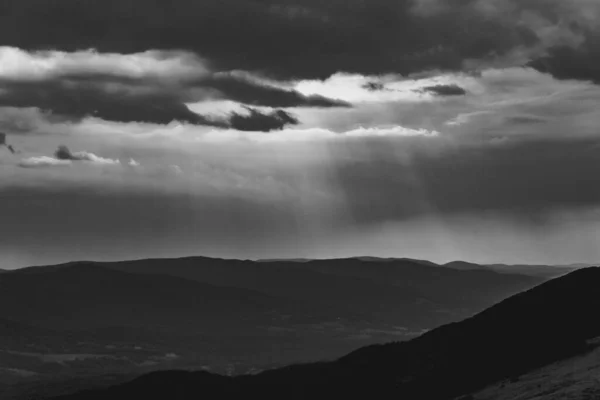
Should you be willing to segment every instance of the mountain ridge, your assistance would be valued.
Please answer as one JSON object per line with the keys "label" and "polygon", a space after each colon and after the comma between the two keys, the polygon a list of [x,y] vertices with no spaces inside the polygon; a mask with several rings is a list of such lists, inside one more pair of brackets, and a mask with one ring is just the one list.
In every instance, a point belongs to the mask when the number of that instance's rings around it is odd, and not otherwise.
{"label": "mountain ridge", "polygon": [[73,262],[44,267],[40,266],[11,271],[0,275],[0,318],[59,332],[51,334],[22,327],[26,341],[9,342],[0,338],[0,347],[6,346],[10,353],[0,354],[13,368],[38,373],[37,380],[53,379],[54,373],[82,374],[122,372],[126,375],[170,368],[205,369],[228,375],[237,375],[292,364],[334,359],[370,344],[408,340],[438,326],[466,318],[513,294],[537,285],[545,279],[515,274],[503,274],[486,270],[457,270],[408,259],[383,261],[366,259],[315,260],[303,263],[216,259],[205,257],[185,257],[177,259],[157,259],[114,262]]}
{"label": "mountain ridge", "polygon": [[500,380],[521,374],[531,369],[587,351],[591,348],[588,341],[600,335],[600,320],[576,311],[600,308],[600,295],[597,290],[600,279],[600,267],[580,269],[565,276],[549,281],[511,297],[466,320],[442,326],[408,342],[369,346],[351,353],[333,362],[294,366],[265,372],[258,375],[223,379],[219,376],[182,372],[156,373],[132,382],[103,391],[75,394],[60,399],[79,400],[124,399],[128,396],[156,394],[155,399],[170,393],[173,399],[187,399],[202,393],[213,393],[226,399],[244,395],[259,395],[265,398],[280,398],[283,392],[293,399],[308,398],[328,398],[335,393],[342,396],[377,395],[381,398],[401,397],[417,400],[444,400],[467,394]]}

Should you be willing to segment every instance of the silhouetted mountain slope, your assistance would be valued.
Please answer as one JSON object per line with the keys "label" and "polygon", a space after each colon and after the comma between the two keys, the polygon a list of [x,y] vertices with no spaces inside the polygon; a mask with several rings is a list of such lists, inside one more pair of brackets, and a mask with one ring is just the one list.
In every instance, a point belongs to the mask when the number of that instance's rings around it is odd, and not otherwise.
{"label": "silhouetted mountain slope", "polygon": [[474,270],[483,269],[496,272],[503,274],[510,274],[525,275],[545,279],[552,279],[569,273],[581,268],[586,268],[591,266],[591,264],[579,264],[557,265],[527,264],[477,264],[464,261],[454,261],[443,265],[445,267],[461,270]]}
{"label": "silhouetted mountain slope", "polygon": [[0,350],[4,347],[10,347],[12,348],[24,345],[33,340],[37,340],[42,339],[48,342],[60,339],[60,333],[49,329],[45,329],[24,323],[11,320],[4,318],[0,318]]}
{"label": "silhouetted mountain slope", "polygon": [[257,396],[270,399],[336,398],[368,396],[372,398],[395,398],[417,400],[450,399],[459,395],[468,393],[505,378],[518,375],[537,367],[589,350],[588,340],[600,336],[600,320],[594,315],[600,304],[600,268],[590,268],[577,271],[512,297],[467,320],[441,327],[408,342],[365,347],[334,362],[295,366],[266,372],[253,376],[225,378],[203,373],[175,372],[157,373],[108,390],[77,394],[62,398],[72,400],[129,399],[133,398],[156,399],[193,399],[202,396],[212,396],[224,399]]}
{"label": "silhouetted mountain slope", "polygon": [[403,384],[401,392],[422,398],[435,398],[440,393],[453,395],[467,392],[478,386],[506,377],[520,374],[535,367],[586,349],[586,340],[600,335],[600,320],[592,316],[591,311],[600,307],[600,292],[596,289],[600,283],[600,268],[591,268],[578,271],[564,277],[546,283],[526,292],[517,295],[465,321],[444,326],[407,343],[378,346],[362,349],[341,359],[354,370],[363,370],[362,374],[372,374],[374,379],[392,380]]}
{"label": "silhouetted mountain slope", "polygon": [[[216,371],[232,373],[314,359],[331,359],[375,340],[359,341],[349,339],[360,327],[349,326],[338,312],[323,305],[316,306],[285,298],[276,297],[242,288],[222,287],[166,275],[134,274],[119,271],[84,262],[50,267],[38,267],[4,273],[0,277],[0,386],[21,383],[22,392],[27,392],[26,382],[38,387],[40,382],[50,384],[72,377],[86,379],[108,373],[129,374],[167,368],[209,368]],[[328,327],[335,322],[345,329],[338,331],[338,326]]]}
{"label": "silhouetted mountain slope", "polygon": [[366,262],[356,259],[340,259],[324,261],[316,260],[305,264],[304,267],[320,272],[341,276],[352,276],[370,280],[377,283],[392,285],[404,291],[411,291],[419,293],[425,298],[438,304],[448,307],[476,307],[471,309],[475,312],[479,311],[507,297],[540,283],[541,279],[520,275],[507,275],[485,270],[474,270],[462,271],[440,266],[432,266],[406,259],[396,259],[383,263]]}
{"label": "silhouetted mountain slope", "polygon": [[368,261],[355,259],[309,262],[254,262],[196,257],[172,260],[145,260],[115,263],[80,262],[10,271],[0,274],[0,319],[7,321],[0,329],[0,364],[6,373],[0,377],[0,384],[16,382],[26,389],[26,383],[66,381],[73,377],[90,378],[106,373],[126,375],[167,368],[204,368],[222,373],[236,374],[300,362],[332,359],[366,345],[413,338],[428,329],[469,316],[517,291],[533,286],[540,281],[529,277],[456,271],[409,260]]}
{"label": "silhouetted mountain slope", "polygon": [[76,263],[63,266],[27,269],[4,274],[0,278],[0,317],[47,328],[62,329],[83,329],[116,326],[179,330],[183,329],[205,331],[210,331],[216,323],[221,327],[248,327],[271,323],[285,315],[310,322],[311,315],[320,312],[293,302],[244,289],[219,287],[170,276],[131,274],[101,267],[92,263]]}
{"label": "silhouetted mountain slope", "polygon": [[[461,261],[454,261],[443,264],[437,264],[431,261],[405,258],[384,258],[368,256],[347,258],[346,260],[356,260],[368,262],[378,262],[383,263],[394,262],[399,263],[406,262],[434,267],[444,267],[459,270],[487,270],[505,274],[514,274],[530,276],[545,279],[551,279],[568,273],[580,268],[584,268],[592,266],[592,264],[579,263],[563,265],[518,264],[479,264],[471,262]],[[270,260],[258,260],[261,262],[301,262],[305,263],[311,261],[336,261],[335,259],[329,260],[305,259],[274,259]]]}
{"label": "silhouetted mountain slope", "polygon": [[[373,319],[377,313],[385,314],[386,319],[397,315],[396,321],[411,327],[423,323],[416,313],[415,301],[422,297],[419,292],[398,290],[392,286],[379,284],[355,277],[334,276],[313,271],[295,263],[259,263],[247,261],[200,258],[188,258],[172,260],[147,260],[106,264],[107,267],[129,272],[160,274],[170,275],[218,286],[241,288],[261,292],[269,295],[320,306],[327,306],[338,311],[340,316],[346,317],[350,315],[364,319]],[[419,308],[430,307],[422,314],[431,316],[431,306],[425,305]],[[412,309],[410,313],[402,312],[402,308],[408,305]]]}
{"label": "silhouetted mountain slope", "polygon": [[591,267],[590,264],[549,265],[521,264],[485,264],[481,265],[463,261],[455,261],[442,265],[445,267],[461,270],[476,270],[483,269],[504,274],[516,274],[530,276],[545,279],[549,279],[561,276],[581,268]]}
{"label": "silhouetted mountain slope", "polygon": [[517,274],[521,274],[548,279],[553,278],[567,274],[581,268],[589,267],[591,265],[583,264],[559,265],[522,265],[493,264],[485,266],[499,273]]}
{"label": "silhouetted mountain slope", "polygon": [[[407,258],[392,258],[394,257],[386,258],[370,256],[361,256],[359,257],[348,258],[351,259],[369,262],[407,262],[429,266],[439,266],[439,265],[430,261],[424,260],[415,259]],[[312,261],[317,261],[316,259]]]}
{"label": "silhouetted mountain slope", "polygon": [[598,381],[600,374],[600,346],[592,351],[569,358],[531,371],[525,374],[498,382],[472,394],[469,400],[595,400],[600,398],[600,385]]}
{"label": "silhouetted mountain slope", "polygon": [[283,261],[259,262],[191,257],[193,258],[146,260],[101,264],[107,267],[129,272],[171,275],[214,285],[244,288],[283,298],[331,307],[348,316],[349,312],[370,320],[377,320],[409,328],[430,328],[467,317],[507,297],[540,283],[541,279],[524,276],[499,274],[489,271],[458,271],[428,264],[419,260],[393,259],[385,261],[357,258],[307,261],[300,263],[293,261]]}
{"label": "silhouetted mountain slope", "polygon": [[486,266],[481,265],[473,263],[462,261],[455,261],[447,263],[442,265],[445,267],[451,268],[459,270],[473,270],[486,269]]}

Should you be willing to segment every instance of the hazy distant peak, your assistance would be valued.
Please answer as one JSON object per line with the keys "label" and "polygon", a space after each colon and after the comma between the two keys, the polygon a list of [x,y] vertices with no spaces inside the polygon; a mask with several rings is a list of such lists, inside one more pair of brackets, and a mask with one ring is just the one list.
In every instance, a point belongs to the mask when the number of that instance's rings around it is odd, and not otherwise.
{"label": "hazy distant peak", "polygon": [[443,266],[455,269],[462,270],[471,270],[484,269],[485,267],[481,265],[469,262],[463,261],[454,261],[444,264],[443,265]]}

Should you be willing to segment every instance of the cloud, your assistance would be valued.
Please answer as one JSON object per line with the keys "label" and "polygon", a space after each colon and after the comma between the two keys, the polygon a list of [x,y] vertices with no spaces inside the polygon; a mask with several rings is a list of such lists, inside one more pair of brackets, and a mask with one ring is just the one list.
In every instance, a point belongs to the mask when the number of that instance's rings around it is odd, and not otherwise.
{"label": "cloud", "polygon": [[493,112],[485,110],[487,111],[478,111],[462,113],[458,115],[450,120],[448,120],[445,124],[449,126],[458,126],[469,123],[473,118],[483,115],[488,115]]}
{"label": "cloud", "polygon": [[[174,121],[185,123],[226,128],[239,126],[244,131],[247,123],[261,119],[263,126],[260,130],[264,130],[272,124],[275,130],[287,124],[296,123],[283,109],[265,116],[251,107],[244,107],[252,111],[250,117],[234,113],[227,119],[199,114],[191,110],[184,102],[188,98],[180,98],[179,94],[166,91],[157,91],[131,90],[125,87],[108,90],[101,86],[91,86],[83,84],[67,84],[60,82],[13,83],[4,83],[4,93],[0,93],[0,107],[39,109],[55,117],[73,120],[80,120],[91,116],[109,121],[128,122],[144,122],[160,124],[168,124]],[[264,90],[275,94],[271,101],[254,101],[259,104],[291,106],[325,104],[330,101],[321,96],[303,96],[292,91]],[[345,107],[346,103],[331,100],[330,105],[341,105]],[[277,98],[280,93],[284,93],[283,98]],[[241,99],[250,102],[251,98]]]}
{"label": "cloud", "polygon": [[419,139],[436,138],[440,137],[440,133],[436,131],[432,131],[425,129],[413,129],[398,125],[394,126],[360,127],[341,132],[337,132],[322,128],[309,128],[305,129],[295,128],[287,128],[279,135],[267,135],[261,134],[257,131],[242,132],[233,130],[229,130],[213,132],[203,135],[202,142],[228,142],[234,146],[236,142],[245,141],[259,144],[288,145],[302,144],[312,146],[325,146],[334,145],[337,143],[367,141],[372,138],[399,138],[408,140],[413,139]]}
{"label": "cloud", "polygon": [[0,94],[0,106],[17,108],[37,108],[43,111],[49,112],[53,115],[76,120],[90,116],[94,116],[108,120],[126,122],[134,121],[159,123],[166,124],[175,120],[196,124],[214,125],[215,123],[189,110],[185,104],[175,96],[169,93],[136,91],[131,91],[126,88],[117,88],[110,90],[100,87],[81,84],[66,84],[62,82],[49,81],[45,82],[5,82],[0,86],[4,90]]}
{"label": "cloud", "polygon": [[24,168],[37,168],[63,166],[69,166],[73,164],[73,162],[86,162],[93,165],[104,166],[112,166],[121,164],[119,160],[100,157],[92,153],[83,151],[77,152],[73,152],[66,146],[59,146],[55,152],[54,157],[46,156],[36,156],[23,159],[18,165]]}
{"label": "cloud", "polygon": [[[441,20],[461,17],[480,18],[486,23],[491,23],[488,31],[471,31],[479,41],[487,41],[492,55],[497,58],[501,55],[495,45],[505,40],[511,43],[504,52],[504,60],[514,65],[529,65],[543,72],[548,72],[559,78],[579,79],[600,82],[600,69],[594,61],[600,54],[600,32],[598,28],[600,20],[600,3],[594,0],[575,0],[567,2],[556,0],[532,1],[504,0],[482,0],[468,1],[456,4],[440,0],[415,0],[413,7],[414,13],[428,20]],[[498,30],[499,26],[505,27],[505,39],[498,36],[502,30]],[[472,66],[478,64],[472,62],[477,57],[470,57],[468,64]],[[479,29],[478,23],[472,20],[474,29]]]}
{"label": "cloud", "polygon": [[209,74],[204,61],[193,54],[181,51],[165,51],[149,50],[142,52],[129,54],[109,53],[100,53],[94,50],[68,52],[53,50],[48,50],[29,52],[18,48],[6,46],[0,46],[0,79],[19,81],[44,81],[77,76],[117,76],[130,79],[154,79],[158,80],[187,79],[195,78]]}
{"label": "cloud", "polygon": [[10,154],[16,154],[16,151],[12,145],[8,144],[6,139],[7,135],[4,133],[0,132],[0,148],[5,147],[12,153]]}
{"label": "cloud", "polygon": [[[301,109],[289,110],[302,122],[287,126],[276,134],[225,128],[200,127],[192,124],[115,123],[93,118],[40,130],[50,135],[23,135],[18,138],[28,150],[35,149],[40,154],[50,154],[60,134],[69,135],[69,147],[93,150],[95,154],[118,155],[125,161],[134,158],[143,168],[85,168],[72,168],[14,172],[13,181],[36,188],[45,188],[50,175],[53,187],[69,193],[93,186],[95,192],[109,192],[104,201],[118,192],[122,198],[135,194],[139,199],[161,196],[174,199],[178,206],[195,203],[197,196],[210,198],[215,207],[206,209],[221,216],[232,214],[256,201],[268,212],[260,217],[270,219],[269,210],[286,211],[274,225],[295,223],[313,233],[326,225],[335,231],[323,238],[326,244],[343,232],[362,232],[362,238],[375,240],[364,232],[377,232],[380,227],[398,225],[408,243],[432,240],[427,234],[418,237],[404,225],[427,219],[442,226],[450,219],[475,221],[472,230],[479,229],[492,219],[517,226],[544,226],[554,214],[587,212],[600,204],[599,181],[590,171],[598,171],[598,133],[600,88],[589,83],[567,80],[563,81],[527,68],[485,70],[475,75],[453,74],[420,79],[361,77],[352,88],[360,88],[364,80],[382,82],[387,89],[372,96],[406,95],[405,100],[376,98],[349,108]],[[225,255],[233,243],[258,234],[273,238],[273,225],[249,221],[248,235],[235,236],[237,223],[229,218],[228,225],[202,225],[202,232],[222,228],[220,240]],[[414,94],[417,88],[452,83],[469,91],[470,95],[444,97]],[[110,211],[91,225],[112,233],[108,225]],[[0,182],[13,186],[9,168],[0,169]],[[161,227],[166,234],[178,232],[175,220]],[[128,223],[146,217],[134,210]],[[269,115],[276,110],[256,107],[254,111]],[[249,110],[235,108],[240,115],[252,116]],[[185,173],[177,175],[171,165],[178,165]],[[386,243],[397,243],[397,237],[390,234]],[[295,247],[310,252],[305,241]],[[454,119],[462,125],[446,124]],[[188,232],[196,232],[192,221]],[[177,241],[165,247],[174,249]]]}
{"label": "cloud", "polygon": [[281,108],[288,107],[315,107],[319,108],[340,107],[351,107],[350,103],[339,100],[332,99],[319,95],[304,95],[292,89],[288,89],[264,82],[258,78],[250,76],[246,74],[237,74],[230,73],[226,74],[217,74],[211,79],[196,83],[200,87],[212,88],[218,90],[224,98],[245,104],[259,106],[277,107]]}
{"label": "cloud", "polygon": [[[31,109],[37,109],[55,118],[77,122],[89,116],[109,121],[126,122],[142,122],[160,124],[168,124],[175,121],[195,125],[203,125],[221,128],[234,128],[242,130],[259,130],[264,131],[280,129],[285,126],[299,122],[288,113],[282,110],[264,113],[250,107],[242,106],[241,108],[247,111],[247,115],[235,112],[222,116],[208,116],[199,114],[193,111],[175,95],[158,92],[131,92],[126,89],[119,89],[107,91],[100,87],[72,85],[65,85],[59,82],[34,83],[15,83],[5,84],[5,92],[0,94],[0,107]],[[31,121],[37,119],[37,124],[41,123],[39,116],[29,116],[22,114],[12,113],[12,123],[5,122],[4,126],[11,127],[27,126],[29,130],[36,128]]]}
{"label": "cloud", "polygon": [[80,119],[90,116],[121,122],[149,122],[167,124],[173,121],[212,126],[229,126],[222,121],[216,121],[191,111],[185,104],[218,100],[228,100],[243,104],[280,108],[285,107],[350,107],[349,103],[316,95],[304,95],[285,85],[256,75],[239,71],[215,72],[209,70],[205,61],[192,53],[180,51],[149,51],[128,54],[102,53],[94,51],[77,51],[72,53],[60,51],[37,51],[29,52],[10,47],[0,47],[0,106],[25,109],[37,108],[59,118]]}
{"label": "cloud", "polygon": [[[153,61],[154,54],[146,54],[147,49],[182,49],[202,56],[212,70],[225,71],[236,70],[255,71],[283,79],[324,78],[341,71],[371,75],[394,73],[405,75],[434,70],[462,70],[465,66],[486,63],[521,65],[546,57],[553,71],[573,77],[586,75],[598,77],[598,69],[591,62],[597,54],[597,31],[600,9],[596,0],[474,0],[454,2],[443,0],[374,0],[367,3],[361,0],[331,3],[302,0],[283,4],[273,1],[250,2],[237,0],[208,1],[176,0],[170,7],[141,0],[120,1],[108,0],[99,5],[82,4],[76,0],[63,0],[60,5],[32,0],[7,0],[12,13],[5,13],[0,21],[0,34],[6,44],[26,49],[56,48],[67,51],[89,48],[112,54],[135,53],[144,65],[167,66]],[[585,72],[573,66],[561,67],[561,61],[569,61],[558,49],[569,49],[571,55],[582,52],[572,63],[587,66]],[[114,58],[129,76],[139,76],[139,71],[122,60]],[[70,58],[62,64],[69,66]],[[67,22],[64,15],[72,16]]]}
{"label": "cloud", "polygon": [[461,96],[467,94],[466,90],[457,85],[443,85],[439,85],[427,86],[421,89],[422,92],[429,93],[440,96]]}
{"label": "cloud", "polygon": [[121,161],[100,157],[92,153],[86,152],[84,151],[72,153],[67,146],[61,145],[63,146],[59,146],[55,153],[55,157],[59,160],[74,161],[85,161],[100,165],[119,165]]}
{"label": "cloud", "polygon": [[372,91],[381,91],[386,89],[384,83],[380,82],[372,81],[368,81],[362,85],[363,88]]}
{"label": "cloud", "polygon": [[170,165],[169,168],[169,170],[173,173],[177,175],[183,174],[183,171],[181,167],[177,165]]}
{"label": "cloud", "polygon": [[52,125],[57,126],[65,122],[68,122],[68,119],[54,115],[48,112],[32,107],[28,108],[10,107],[4,107],[0,106],[0,129],[1,129],[12,134],[27,134],[35,131],[43,126],[48,127]]}
{"label": "cloud", "polygon": [[263,113],[255,109],[246,106],[247,114],[242,114],[234,112],[229,119],[229,124],[231,128],[242,131],[256,131],[267,132],[275,130],[280,130],[289,125],[295,125],[299,122],[295,117],[283,110],[275,110],[271,112]]}
{"label": "cloud", "polygon": [[65,166],[69,166],[73,163],[69,160],[63,160],[51,157],[45,156],[39,156],[37,157],[31,157],[23,159],[19,164],[20,167],[27,168],[39,168],[50,167]]}
{"label": "cloud", "polygon": [[539,71],[550,73],[555,76],[562,79],[575,79],[588,80],[600,85],[600,66],[592,60],[600,59],[600,35],[589,42],[588,45],[578,48],[562,47],[549,50],[546,55],[532,61],[528,64]]}
{"label": "cloud", "polygon": [[[135,0],[75,1],[4,0],[11,13],[0,13],[0,86],[0,130],[10,135],[26,156],[11,158],[6,150],[0,174],[3,220],[27,222],[21,229],[36,233],[28,244],[5,235],[2,241],[25,251],[38,247],[74,256],[64,243],[86,245],[83,255],[112,253],[128,257],[168,249],[180,256],[182,251],[220,250],[226,255],[245,255],[244,251],[295,249],[309,253],[318,241],[324,250],[349,232],[360,232],[353,244],[368,242],[382,226],[402,226],[386,239],[394,249],[403,240],[429,251],[431,235],[414,235],[408,224],[424,219],[440,226],[450,219],[477,221],[460,227],[485,227],[490,215],[506,224],[543,226],[558,213],[591,213],[600,203],[599,162],[600,89],[598,24],[599,4],[597,0],[381,0],[313,1],[176,0],[169,2]],[[60,233],[55,229],[60,210],[77,210]],[[39,207],[40,200],[59,208],[55,214]],[[57,143],[67,143],[71,149],[62,147],[52,156]]]}

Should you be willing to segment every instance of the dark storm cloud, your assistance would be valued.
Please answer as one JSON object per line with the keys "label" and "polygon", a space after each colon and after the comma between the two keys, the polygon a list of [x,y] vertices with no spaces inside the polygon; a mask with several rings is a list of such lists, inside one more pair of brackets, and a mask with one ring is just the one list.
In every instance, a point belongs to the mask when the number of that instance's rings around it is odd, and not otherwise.
{"label": "dark storm cloud", "polygon": [[35,107],[58,116],[66,117],[74,120],[78,120],[88,116],[93,116],[107,120],[123,122],[148,122],[162,124],[166,124],[176,120],[193,124],[213,125],[217,126],[221,124],[190,111],[182,101],[172,94],[156,92],[152,93],[123,90],[109,91],[97,86],[76,84],[68,85],[60,81],[47,81],[45,82],[5,82],[0,85],[4,91],[0,96],[0,106],[9,107]]}
{"label": "dark storm cloud", "polygon": [[263,113],[249,107],[245,107],[249,114],[232,113],[228,120],[231,128],[243,131],[258,131],[267,132],[275,130],[280,130],[289,125],[296,125],[299,121],[292,115],[282,110],[276,110],[267,113]]}
{"label": "dark storm cloud", "polygon": [[16,151],[12,145],[8,144],[6,139],[7,135],[5,133],[1,133],[0,131],[0,148],[5,147],[13,154],[16,154]]}
{"label": "dark storm cloud", "polygon": [[[56,51],[29,52],[13,47],[0,47],[0,106],[16,108],[36,108],[50,112],[50,117],[78,120],[88,116],[94,116],[105,120],[123,122],[143,122],[166,124],[175,121],[219,127],[230,127],[229,122],[200,115],[191,111],[186,104],[218,100],[228,100],[243,104],[277,108],[300,107],[351,107],[348,103],[317,95],[307,96],[282,85],[278,86],[266,79],[241,71],[217,72],[209,71],[205,60],[190,53],[178,51],[149,51],[123,55],[115,53],[99,53],[89,50],[69,53]],[[8,116],[2,120],[4,125],[13,125]]]}
{"label": "dark storm cloud", "polygon": [[331,185],[338,185],[348,200],[351,215],[359,223],[368,225],[392,221],[400,221],[426,215],[451,215],[455,214],[478,215],[484,212],[493,212],[516,216],[526,220],[554,210],[573,209],[600,206],[600,176],[592,172],[600,170],[600,140],[565,140],[498,143],[481,148],[462,148],[435,156],[415,155],[405,160],[396,156],[393,150],[394,144],[385,140],[372,140],[368,145],[374,155],[371,160],[341,162],[337,167]]}
{"label": "dark storm cloud", "polygon": [[[459,15],[480,16],[481,22],[469,20],[472,25],[456,28],[474,36],[470,43],[478,46],[488,44],[491,58],[502,56],[502,50],[495,44],[512,42],[508,49],[508,63],[512,57],[514,63],[524,63],[539,70],[563,79],[578,79],[600,83],[600,67],[596,61],[600,55],[600,3],[593,0],[502,0],[498,1],[484,0],[415,0],[413,10],[416,14],[443,23],[445,19],[456,17],[465,22]],[[506,33],[511,39],[497,37]],[[489,30],[485,32],[485,24],[490,23]],[[469,64],[477,65],[471,57]]]}
{"label": "dark storm cloud", "polygon": [[108,159],[100,157],[94,154],[85,151],[73,152],[65,145],[60,145],[53,155],[57,160],[74,161],[86,161],[94,163],[107,164],[118,164],[121,163],[117,160]]}
{"label": "dark storm cloud", "polygon": [[[52,48],[71,50],[88,48],[125,53],[156,49],[179,49],[190,50],[207,57],[218,70],[260,71],[274,77],[323,78],[340,71],[368,74],[395,73],[407,74],[429,70],[462,69],[465,63],[510,58],[518,49],[523,59],[514,62],[528,62],[546,54],[552,72],[566,76],[598,78],[598,67],[589,51],[594,47],[587,42],[594,28],[593,17],[598,10],[591,1],[533,0],[476,1],[472,0],[347,0],[343,1],[293,0],[283,3],[279,0],[250,1],[234,0],[179,0],[167,2],[139,0],[113,0],[95,1],[63,0],[59,2],[32,0],[5,0],[0,13],[0,36],[5,44],[29,49]],[[572,59],[573,65],[565,67],[563,55],[549,50],[559,48],[582,49],[580,56]]]}
{"label": "dark storm cloud", "polygon": [[165,85],[153,78],[134,78],[108,74],[95,74],[87,72],[64,74],[59,81],[71,82],[88,85],[105,86],[114,84],[135,89],[151,89],[159,91],[164,91],[187,102],[193,102],[216,98],[229,100],[252,106],[261,106],[282,108],[299,107],[327,108],[332,107],[351,107],[350,103],[317,95],[306,96],[295,90],[278,87],[260,82],[259,78],[233,73],[219,73],[211,74],[195,79],[188,79],[182,78],[180,82]]}
{"label": "dark storm cloud", "polygon": [[0,106],[25,108],[34,107],[50,113],[54,116],[74,120],[78,120],[90,116],[101,118],[105,120],[123,122],[144,122],[162,124],[178,121],[192,124],[246,130],[268,131],[281,129],[286,126],[299,123],[294,117],[282,110],[264,113],[246,106],[249,115],[233,113],[227,118],[208,117],[195,113],[188,108],[176,90],[147,88],[143,86],[126,86],[116,89],[107,90],[103,82],[89,83],[90,76],[78,81],[57,80],[41,82],[0,82],[0,87],[5,90],[0,96]]}
{"label": "dark storm cloud", "polygon": [[294,90],[288,90],[253,82],[244,78],[232,76],[227,76],[223,77],[218,77],[197,82],[196,85],[200,87],[212,88],[218,90],[224,98],[249,105],[285,108],[290,107],[317,107],[321,108],[332,107],[351,107],[349,103],[324,97],[319,95],[305,96]]}
{"label": "dark storm cloud", "polygon": [[586,45],[576,49],[565,47],[550,50],[548,55],[535,60],[530,63],[530,66],[540,71],[550,73],[558,78],[565,79],[576,79],[587,80],[600,85],[600,65],[597,60],[600,60],[600,36],[589,41]]}
{"label": "dark storm cloud", "polygon": [[[134,0],[78,1],[47,2],[36,0],[6,0],[0,8],[0,36],[5,44],[31,50],[52,49],[68,51],[95,48],[102,52],[145,54],[135,61],[120,59],[121,69],[114,73],[104,65],[94,74],[94,62],[85,61],[88,54],[70,60],[85,64],[82,70],[57,68],[54,74],[41,79],[23,76],[6,80],[1,85],[0,106],[36,107],[58,116],[77,120],[90,115],[111,121],[167,124],[174,121],[228,128],[278,129],[298,121],[281,113],[261,114],[254,110],[249,117],[234,113],[230,122],[193,113],[185,104],[213,100],[229,100],[251,106],[266,106],[278,109],[293,107],[350,107],[348,103],[315,95],[308,96],[291,89],[262,82],[257,76],[272,78],[324,78],[341,71],[371,74],[398,73],[406,75],[443,70],[478,69],[502,60],[501,65],[528,64],[563,78],[578,78],[600,81],[597,59],[600,40],[594,23],[600,15],[600,8],[585,0],[574,0],[568,4],[557,0],[498,1],[468,0],[446,2],[439,0],[353,0],[326,2],[314,0],[294,0],[284,3],[273,0],[256,1],[224,0],[157,2]],[[181,57],[177,67],[186,72],[170,81],[163,64],[159,78],[151,73],[138,77],[133,66],[141,59],[156,66],[162,58]],[[466,94],[462,88],[451,85],[438,85],[423,89],[438,96],[456,96]],[[385,90],[384,85],[374,82],[366,86],[371,91]],[[201,59],[187,56],[179,50],[195,52]],[[155,48],[166,52],[141,53]],[[199,77],[184,76],[198,70]]]}
{"label": "dark storm cloud", "polygon": [[368,82],[362,86],[364,88],[370,91],[381,91],[386,90],[385,86],[383,83],[379,82]]}
{"label": "dark storm cloud", "polygon": [[55,155],[56,159],[64,160],[79,160],[73,154],[67,146],[62,145],[56,150]]}
{"label": "dark storm cloud", "polygon": [[465,89],[457,85],[435,85],[431,86],[425,87],[419,90],[419,91],[436,95],[441,96],[459,96],[464,95],[467,93]]}

